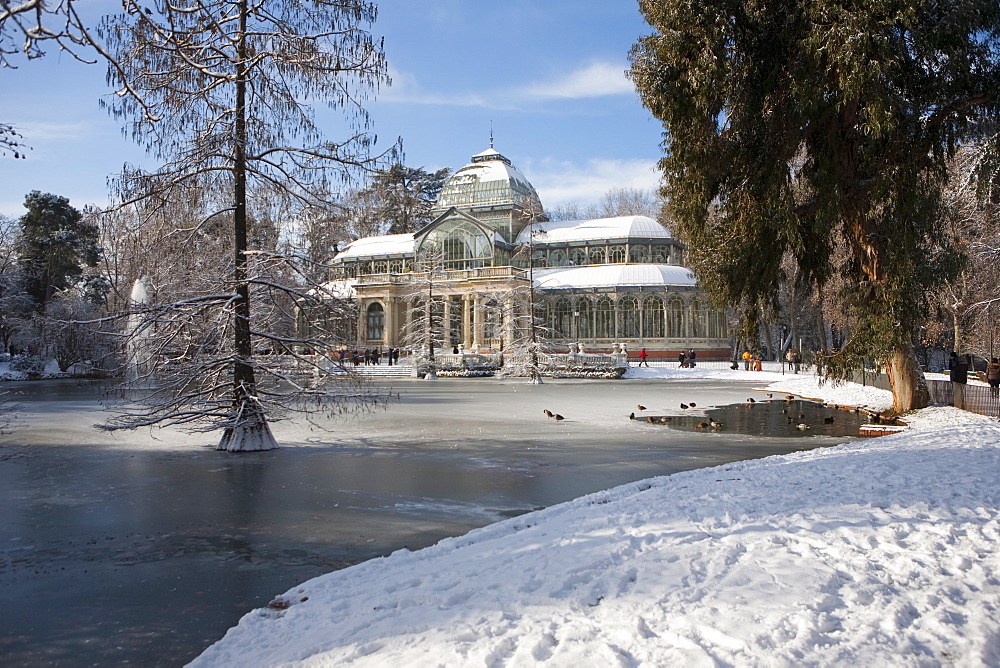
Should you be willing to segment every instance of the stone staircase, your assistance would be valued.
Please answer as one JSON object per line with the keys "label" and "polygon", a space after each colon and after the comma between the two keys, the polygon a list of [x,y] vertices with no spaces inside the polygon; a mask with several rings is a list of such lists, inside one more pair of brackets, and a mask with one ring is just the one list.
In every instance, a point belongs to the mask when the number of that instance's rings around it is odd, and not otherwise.
{"label": "stone staircase", "polygon": [[360,375],[372,378],[408,378],[412,377],[412,366],[406,365],[386,365],[381,365],[358,366],[354,368]]}

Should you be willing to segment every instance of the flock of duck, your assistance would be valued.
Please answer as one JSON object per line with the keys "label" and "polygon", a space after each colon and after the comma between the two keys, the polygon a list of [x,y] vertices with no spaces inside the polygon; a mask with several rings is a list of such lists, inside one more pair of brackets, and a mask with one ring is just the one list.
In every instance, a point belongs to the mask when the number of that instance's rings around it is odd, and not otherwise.
{"label": "flock of duck", "polygon": [[[803,431],[811,429],[812,425],[804,421],[805,415],[801,413],[790,415],[791,405],[795,400],[795,395],[787,395],[785,400],[789,407],[781,410],[786,416],[787,422],[796,429]],[[878,412],[868,411],[861,407],[846,406],[824,403],[822,405],[829,408],[847,410],[853,413],[863,412],[877,425],[884,419]],[[723,423],[717,421],[712,418],[705,422],[699,422],[694,425],[695,429],[717,431],[724,427]],[[646,421],[652,424],[670,424],[674,416],[654,416],[650,415],[645,417]],[[549,418],[558,421],[565,420],[564,416],[544,408],[543,413]],[[685,410],[698,407],[696,402],[679,403],[680,409]],[[823,416],[823,424],[831,424],[835,422],[834,415]],[[642,419],[642,416],[632,411],[628,416],[630,420]],[[745,403],[751,406],[759,402],[750,396]],[[639,414],[647,410],[646,406],[640,404],[636,407]],[[767,399],[773,399],[773,393],[767,393]]]}

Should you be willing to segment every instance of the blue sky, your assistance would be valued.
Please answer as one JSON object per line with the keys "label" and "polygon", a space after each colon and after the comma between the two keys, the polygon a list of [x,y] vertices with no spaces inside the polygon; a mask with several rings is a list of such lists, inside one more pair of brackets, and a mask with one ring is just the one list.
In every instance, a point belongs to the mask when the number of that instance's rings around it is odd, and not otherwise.
{"label": "blue sky", "polygon": [[[384,37],[393,85],[383,89],[369,106],[381,148],[402,137],[407,164],[433,169],[462,167],[472,155],[487,147],[492,123],[496,149],[511,159],[536,187],[546,207],[572,202],[589,203],[613,186],[654,187],[658,179],[653,167],[660,156],[661,127],[640,104],[625,74],[628,50],[638,37],[649,32],[633,0],[417,0],[383,0],[373,32]],[[128,162],[153,166],[140,150],[121,135],[117,122],[98,106],[99,98],[109,94],[102,65],[84,65],[52,50],[46,59],[23,64],[16,70],[0,70],[0,119],[17,125],[32,148],[26,160],[0,159],[0,215],[21,216],[24,194],[35,189],[67,196],[75,206],[106,203],[106,180]],[[326,133],[336,140],[337,122],[331,117]],[[97,2],[112,11],[115,2]]]}

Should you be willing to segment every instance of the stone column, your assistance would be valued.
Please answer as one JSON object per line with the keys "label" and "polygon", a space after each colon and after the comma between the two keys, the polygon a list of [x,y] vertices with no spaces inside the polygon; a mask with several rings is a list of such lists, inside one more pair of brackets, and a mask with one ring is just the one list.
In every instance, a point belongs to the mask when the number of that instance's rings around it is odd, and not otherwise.
{"label": "stone column", "polygon": [[473,308],[472,313],[473,330],[472,337],[472,344],[481,348],[484,344],[483,339],[483,316],[479,297],[472,297],[471,302]]}
{"label": "stone column", "polygon": [[398,343],[399,336],[398,331],[398,300],[394,297],[387,297],[384,299],[385,305],[385,330],[384,341],[386,347],[395,347]]}
{"label": "stone column", "polygon": [[470,311],[471,301],[471,297],[467,295],[462,295],[462,338],[465,349],[467,350],[471,348],[473,341],[473,326]]}

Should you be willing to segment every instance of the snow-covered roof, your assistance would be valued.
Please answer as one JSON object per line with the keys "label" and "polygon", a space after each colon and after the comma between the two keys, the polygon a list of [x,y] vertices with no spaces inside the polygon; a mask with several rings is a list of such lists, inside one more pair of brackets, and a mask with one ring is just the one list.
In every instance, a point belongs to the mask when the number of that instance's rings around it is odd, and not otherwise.
{"label": "snow-covered roof", "polygon": [[323,284],[323,288],[327,296],[339,299],[352,299],[358,296],[355,287],[357,283],[357,279],[344,279],[340,280],[329,281]]}
{"label": "snow-covered roof", "polygon": [[367,257],[391,255],[410,254],[414,253],[414,234],[407,233],[363,238],[354,241],[334,257],[334,261],[341,261]]}
{"label": "snow-covered roof", "polygon": [[534,270],[534,283],[540,289],[561,289],[607,287],[680,286],[692,286],[696,284],[696,279],[690,270],[681,266],[653,264],[609,264],[605,265],[578,266],[538,269]]}
{"label": "snow-covered roof", "polygon": [[670,239],[672,234],[653,218],[635,215],[593,219],[542,222],[524,228],[518,236],[517,243],[527,243],[529,234],[533,231],[535,243],[561,243],[602,239],[639,238]]}
{"label": "snow-covered roof", "polygon": [[492,148],[490,148],[473,156],[471,162],[455,172],[446,182],[443,187],[434,208],[440,210],[451,206],[464,207],[515,203],[541,211],[541,205],[534,188],[527,179],[508,159]]}

